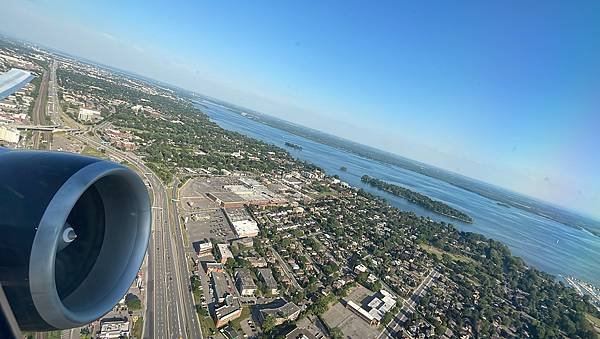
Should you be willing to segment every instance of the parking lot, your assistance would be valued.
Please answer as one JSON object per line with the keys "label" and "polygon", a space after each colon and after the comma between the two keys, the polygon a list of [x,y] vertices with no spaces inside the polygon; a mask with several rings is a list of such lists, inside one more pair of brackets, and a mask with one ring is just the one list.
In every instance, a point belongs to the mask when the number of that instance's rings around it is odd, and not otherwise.
{"label": "parking lot", "polygon": [[246,319],[245,319],[240,322],[240,326],[245,335],[249,338],[256,338],[260,337],[261,332],[260,331],[260,327],[255,322],[252,318],[248,318]]}
{"label": "parking lot", "polygon": [[204,239],[214,239],[220,242],[237,238],[234,234],[221,209],[212,209],[195,213],[185,218],[185,224],[192,242],[202,241]]}

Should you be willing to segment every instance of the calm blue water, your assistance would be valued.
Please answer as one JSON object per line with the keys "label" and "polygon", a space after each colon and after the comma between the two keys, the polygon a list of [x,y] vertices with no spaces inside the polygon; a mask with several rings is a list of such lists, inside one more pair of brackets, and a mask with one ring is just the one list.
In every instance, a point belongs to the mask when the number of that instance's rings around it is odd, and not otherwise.
{"label": "calm blue water", "polygon": [[[452,223],[461,230],[479,233],[507,244],[515,255],[523,258],[528,264],[555,275],[571,275],[596,284],[600,284],[600,239],[587,231],[575,229],[516,208],[509,208],[499,205],[494,201],[451,185],[445,182],[394,166],[373,161],[260,123],[220,107],[211,106],[201,108],[211,119],[225,129],[235,131],[283,148],[298,159],[310,162],[325,170],[330,175],[337,174],[341,179],[356,187],[360,187],[370,192],[386,198],[390,203],[402,210],[412,211],[420,215]],[[365,174],[404,186],[453,206],[471,215],[475,220],[474,224],[466,224],[432,213],[402,199],[375,189],[362,183],[359,178]],[[303,146],[301,151],[284,146],[285,141]],[[347,167],[347,173],[340,170],[341,165]]]}

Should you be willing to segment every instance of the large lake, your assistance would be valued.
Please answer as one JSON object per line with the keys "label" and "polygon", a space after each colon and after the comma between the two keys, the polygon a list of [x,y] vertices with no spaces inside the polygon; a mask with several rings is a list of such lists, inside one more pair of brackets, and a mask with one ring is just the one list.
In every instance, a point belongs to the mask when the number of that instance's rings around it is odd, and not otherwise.
{"label": "large lake", "polygon": [[[494,201],[439,180],[394,166],[367,159],[263,124],[221,107],[212,105],[200,107],[212,120],[225,129],[238,132],[253,138],[258,139],[285,149],[296,158],[315,164],[331,175],[337,174],[342,180],[385,198],[392,204],[402,210],[412,211],[420,215],[452,223],[461,230],[479,233],[507,244],[515,255],[521,257],[530,265],[552,274],[565,276],[570,275],[595,284],[600,284],[600,238],[584,230],[575,229],[520,209],[501,206]],[[402,199],[378,190],[362,183],[359,178],[364,174],[407,187],[453,206],[471,215],[476,221],[472,224],[466,224],[434,214]],[[285,146],[286,141],[302,146],[302,150],[293,149]],[[341,165],[347,167],[346,173],[340,170]]]}

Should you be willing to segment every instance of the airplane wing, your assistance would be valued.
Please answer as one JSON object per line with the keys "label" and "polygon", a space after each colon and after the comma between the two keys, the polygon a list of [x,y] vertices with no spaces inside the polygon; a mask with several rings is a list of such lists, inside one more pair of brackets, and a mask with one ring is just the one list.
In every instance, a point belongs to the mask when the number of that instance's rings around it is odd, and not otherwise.
{"label": "airplane wing", "polygon": [[19,69],[14,68],[0,75],[0,100],[2,100],[14,93],[23,87],[31,81],[34,77],[34,75],[27,71]]}

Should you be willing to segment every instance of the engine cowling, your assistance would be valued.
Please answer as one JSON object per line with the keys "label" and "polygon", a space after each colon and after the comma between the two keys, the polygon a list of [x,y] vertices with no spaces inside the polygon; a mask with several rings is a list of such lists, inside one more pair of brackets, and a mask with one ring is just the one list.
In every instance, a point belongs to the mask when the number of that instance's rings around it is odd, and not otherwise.
{"label": "engine cowling", "polygon": [[109,161],[67,153],[30,151],[0,151],[0,281],[19,325],[24,330],[48,330],[78,327],[98,319],[111,310],[125,294],[135,278],[144,259],[151,228],[151,209],[147,189],[138,175],[126,167]]}

